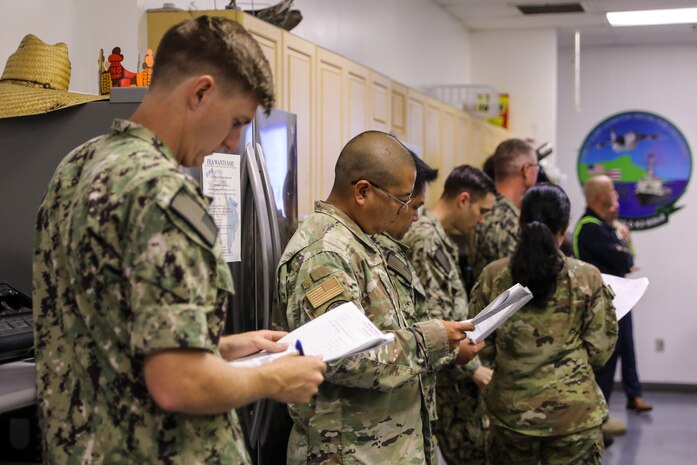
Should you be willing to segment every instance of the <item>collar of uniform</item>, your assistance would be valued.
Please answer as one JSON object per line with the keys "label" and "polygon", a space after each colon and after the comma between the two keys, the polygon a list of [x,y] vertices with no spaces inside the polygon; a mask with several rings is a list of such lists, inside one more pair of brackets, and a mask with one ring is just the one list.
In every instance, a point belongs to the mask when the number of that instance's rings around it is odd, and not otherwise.
{"label": "collar of uniform", "polygon": [[496,199],[495,204],[503,206],[509,209],[515,213],[517,217],[521,214],[519,210],[510,200],[499,193],[496,194]]}
{"label": "collar of uniform", "polygon": [[407,245],[391,236],[389,233],[385,232],[385,233],[379,235],[384,237],[392,243],[394,243],[396,247],[397,248],[401,249],[407,256],[410,249]]}
{"label": "collar of uniform", "polygon": [[454,242],[444,229],[440,222],[429,210],[425,210],[423,214],[424,218],[433,225],[439,237],[449,251],[449,252],[453,253],[457,252],[458,248]]}
{"label": "collar of uniform", "polygon": [[590,216],[596,218],[601,221],[602,224],[611,228],[612,226],[606,221],[602,218],[593,210],[589,207],[587,207],[585,212],[583,216]]}
{"label": "collar of uniform", "polygon": [[328,215],[337,220],[353,233],[356,238],[362,242],[367,247],[368,247],[375,252],[380,252],[375,242],[347,215],[333,205],[322,201],[316,201],[315,206],[315,212]]}
{"label": "collar of uniform", "polygon": [[155,133],[143,126],[124,119],[115,119],[112,124],[111,128],[113,134],[123,134],[141,139],[146,142],[153,145],[164,157],[171,161],[176,165],[178,164],[174,156],[166,145]]}

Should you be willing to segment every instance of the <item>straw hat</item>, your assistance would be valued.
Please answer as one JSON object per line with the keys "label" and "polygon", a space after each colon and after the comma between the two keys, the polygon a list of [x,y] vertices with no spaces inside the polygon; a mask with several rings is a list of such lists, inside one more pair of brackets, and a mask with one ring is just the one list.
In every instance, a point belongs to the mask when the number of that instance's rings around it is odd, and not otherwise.
{"label": "straw hat", "polygon": [[17,50],[7,60],[0,82],[0,118],[32,115],[44,113],[97,100],[105,100],[109,96],[103,96],[68,92],[71,70],[66,43],[47,44],[30,33],[23,38]]}

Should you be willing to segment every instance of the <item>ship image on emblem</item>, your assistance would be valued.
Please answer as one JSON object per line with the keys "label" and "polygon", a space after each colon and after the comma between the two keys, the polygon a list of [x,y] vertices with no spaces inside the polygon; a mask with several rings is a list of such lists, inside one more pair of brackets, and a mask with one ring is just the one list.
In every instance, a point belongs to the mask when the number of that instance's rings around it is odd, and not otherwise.
{"label": "ship image on emblem", "polygon": [[669,187],[664,185],[663,181],[655,175],[654,162],[654,154],[650,152],[648,156],[646,175],[636,183],[635,196],[642,206],[651,205],[656,205],[670,198],[673,190]]}

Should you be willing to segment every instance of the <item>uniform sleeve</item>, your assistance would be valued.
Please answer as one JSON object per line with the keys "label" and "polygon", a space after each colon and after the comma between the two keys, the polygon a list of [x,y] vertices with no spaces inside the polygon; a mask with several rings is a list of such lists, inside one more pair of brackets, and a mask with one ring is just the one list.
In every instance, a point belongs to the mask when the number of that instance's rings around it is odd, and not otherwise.
{"label": "uniform sleeve", "polygon": [[[489,303],[492,299],[491,280],[489,273],[483,271],[472,290],[470,298],[468,318],[472,319],[482,311]],[[486,346],[479,352],[478,357],[483,364],[487,366],[492,366],[496,355],[495,342],[496,332],[493,332],[486,340]]]}
{"label": "uniform sleeve", "polygon": [[[125,274],[129,284],[130,294],[128,298],[133,316],[130,331],[131,348],[135,353],[146,354],[165,349],[176,348],[197,348],[215,352],[220,328],[208,328],[209,315],[216,310],[217,288],[231,292],[231,281],[225,284],[219,282],[216,257],[212,243],[208,244],[203,236],[182,217],[146,193],[142,193],[133,207],[130,237],[125,259]],[[202,212],[206,214],[203,202],[192,196],[192,200],[198,202]]]}
{"label": "uniform sleeve", "polygon": [[[278,269],[276,308],[274,315],[274,326],[290,331],[319,316],[346,301],[351,301],[364,311],[367,305],[371,306],[368,315],[377,327],[395,335],[395,341],[378,349],[330,363],[325,377],[332,383],[348,387],[388,391],[414,379],[418,375],[429,369],[429,365],[448,355],[449,351],[445,330],[440,322],[425,322],[409,328],[396,329],[398,316],[392,304],[384,301],[385,296],[377,292],[378,287],[375,282],[363,283],[344,259],[337,254],[329,252],[321,252],[302,260],[296,271],[292,271],[296,263],[284,264]],[[317,288],[329,291],[317,292]]]}
{"label": "uniform sleeve", "polygon": [[[621,244],[613,237],[606,234],[601,225],[593,223],[585,223],[581,228],[577,236],[579,258],[592,264],[604,271],[615,275],[622,276],[630,272],[633,265],[633,258],[629,252],[621,248]],[[614,236],[613,232],[609,233]]]}
{"label": "uniform sleeve", "polygon": [[[467,317],[468,305],[466,295],[463,288],[460,296],[456,296],[455,305],[461,308],[453,308],[451,293],[448,282],[450,279],[430,255],[427,247],[421,239],[412,243],[410,260],[424,288],[426,296],[425,306],[430,318],[449,321],[461,321]],[[472,375],[481,364],[478,356],[465,365],[451,365],[448,369],[452,380],[471,379]],[[447,362],[453,362],[455,357],[450,357]],[[445,360],[439,365],[447,365]],[[460,282],[458,288],[463,286]]]}
{"label": "uniform sleeve", "polygon": [[589,357],[589,362],[595,370],[604,366],[612,354],[617,340],[618,332],[618,324],[613,303],[613,294],[602,282],[600,274],[595,269],[594,290],[585,313],[581,337]]}

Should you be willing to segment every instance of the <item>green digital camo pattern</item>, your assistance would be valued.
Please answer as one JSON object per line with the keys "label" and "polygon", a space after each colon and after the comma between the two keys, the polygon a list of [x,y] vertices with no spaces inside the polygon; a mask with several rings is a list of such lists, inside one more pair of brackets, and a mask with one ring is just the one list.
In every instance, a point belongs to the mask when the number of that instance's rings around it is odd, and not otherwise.
{"label": "green digital camo pattern", "polygon": [[484,222],[475,228],[474,250],[467,255],[472,259],[473,274],[475,281],[486,265],[496,260],[513,255],[517,246],[519,235],[519,211],[511,201],[497,193],[492,209],[485,216]]}
{"label": "green digital camo pattern", "polygon": [[[413,325],[430,319],[425,304],[426,299],[424,290],[415,271],[408,260],[408,247],[386,234],[376,235],[376,240],[383,252],[388,264],[387,270],[397,291],[401,308],[409,325]],[[434,423],[437,419],[436,404],[436,370],[451,362],[456,354],[452,353],[443,358],[428,371],[420,375],[421,379],[421,390],[424,407],[422,418],[424,425],[425,450],[428,464],[436,464],[434,433]],[[391,265],[391,255],[403,265],[398,270]],[[400,270],[409,270],[410,277],[406,278]]]}
{"label": "green digital camo pattern", "polygon": [[[563,257],[564,267],[558,276],[556,292],[549,297],[544,309],[526,305],[495,331],[490,354],[495,366],[493,377],[485,393],[485,399],[491,420],[519,433],[534,436],[556,436],[576,433],[600,426],[608,414],[606,402],[595,381],[593,370],[603,366],[614,350],[618,327],[610,290],[604,286],[599,271],[593,266],[578,260]],[[509,265],[510,259],[506,258],[495,262],[486,267],[473,290],[470,305],[470,317],[475,316],[495,297],[513,285]]]}
{"label": "green digital camo pattern", "polygon": [[[486,436],[483,428],[484,414],[484,404],[478,388],[472,379],[472,374],[480,365],[479,359],[475,358],[465,366],[450,364],[437,374],[437,407],[438,419],[436,427],[436,433],[441,451],[449,465],[466,464],[486,464]],[[461,278],[457,260],[457,247],[434,216],[427,211],[413,224],[404,239],[405,244],[410,248],[410,261],[417,273],[426,293],[426,308],[431,318],[459,321],[467,319],[468,309],[467,297]],[[447,260],[447,266],[441,262]]]}
{"label": "green digital camo pattern", "polygon": [[[277,272],[277,298],[273,318],[274,326],[288,330],[294,329],[345,301],[353,301],[379,329],[394,332],[396,341],[381,348],[331,363],[317,394],[308,404],[289,406],[294,423],[288,446],[288,464],[376,464],[380,463],[421,464],[425,463],[421,392],[418,376],[449,352],[447,335],[440,321],[425,322],[412,327],[399,307],[399,299],[387,272],[384,258],[377,244],[346,215],[331,205],[317,201],[314,213],[299,228],[286,248]],[[306,294],[322,284],[339,281],[342,292],[313,307]]]}
{"label": "green digital camo pattern", "polygon": [[37,385],[45,464],[90,464],[250,464],[234,411],[218,415],[187,415],[165,412],[156,405],[146,389],[143,371],[144,356],[160,350],[172,348],[198,348],[219,355],[217,345],[223,326],[225,302],[232,289],[232,278],[216,244],[213,248],[186,221],[169,207],[174,196],[181,190],[205,210],[209,206],[192,180],[177,172],[173,155],[154,134],[139,125],[116,119],[110,134],[90,140],[70,153],[57,168],[38,213],[35,238],[33,294],[37,374]]}
{"label": "green digital camo pattern", "polygon": [[558,436],[542,437],[533,437],[519,433],[497,425],[493,425],[490,434],[492,438],[490,453],[491,463],[497,465],[600,465],[604,449],[602,432],[601,427],[595,427],[581,432]]}

